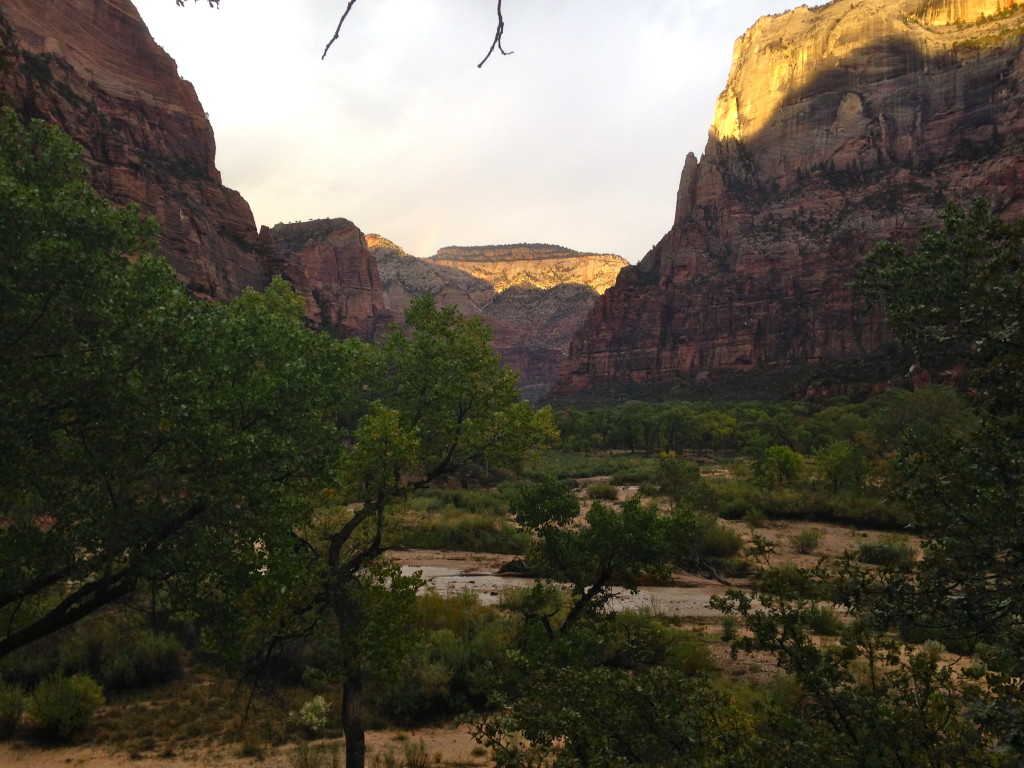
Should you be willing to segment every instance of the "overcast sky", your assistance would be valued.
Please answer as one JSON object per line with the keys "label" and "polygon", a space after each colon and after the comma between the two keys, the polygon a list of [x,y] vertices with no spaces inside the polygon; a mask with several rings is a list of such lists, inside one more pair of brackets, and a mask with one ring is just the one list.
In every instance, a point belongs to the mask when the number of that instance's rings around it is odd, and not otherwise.
{"label": "overcast sky", "polygon": [[224,184],[240,191],[252,206],[257,225],[331,217],[346,217],[366,232],[382,234],[417,256],[430,256],[443,246],[543,242],[580,250],[616,253],[635,263],[671,226],[677,187],[686,152],[702,153],[717,96],[726,82],[734,40],[760,16],[794,7],[794,0],[503,0],[506,57],[495,55],[480,69],[476,68],[494,37],[495,0],[359,0],[325,61],[319,57],[347,0],[222,0],[218,11],[203,1],[180,8],[171,0],[134,0],[154,37],[178,63],[180,74],[193,83],[214,127]]}

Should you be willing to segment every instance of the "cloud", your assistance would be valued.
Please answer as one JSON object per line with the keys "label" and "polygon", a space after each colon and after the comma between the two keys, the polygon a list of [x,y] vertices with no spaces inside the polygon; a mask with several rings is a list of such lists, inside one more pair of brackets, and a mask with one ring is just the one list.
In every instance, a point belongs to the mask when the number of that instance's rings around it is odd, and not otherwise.
{"label": "cloud", "polygon": [[493,56],[482,70],[476,67],[492,40],[496,18],[492,0],[363,0],[357,4],[325,62],[319,57],[345,3],[340,0],[222,0],[219,12],[198,4],[179,9],[171,0],[135,0],[158,42],[178,61],[181,73],[193,82],[217,132],[219,166],[226,184],[238,189],[252,205],[258,224],[340,215],[388,237],[417,255],[429,255],[443,245],[549,241],[577,249],[617,252],[635,262],[669,229],[680,171],[687,151],[702,152],[716,97],[724,85],[734,41],[760,14],[785,10],[791,3],[768,0],[558,0],[504,0],[505,46],[514,56]]}

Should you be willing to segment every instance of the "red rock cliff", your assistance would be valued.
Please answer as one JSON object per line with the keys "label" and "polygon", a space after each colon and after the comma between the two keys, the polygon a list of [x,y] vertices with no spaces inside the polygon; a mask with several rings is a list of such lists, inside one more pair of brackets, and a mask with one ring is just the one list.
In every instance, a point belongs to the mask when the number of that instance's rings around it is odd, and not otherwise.
{"label": "red rock cliff", "polygon": [[145,214],[156,216],[161,228],[161,249],[190,290],[199,296],[221,300],[233,297],[247,286],[263,287],[269,278],[265,249],[260,246],[251,210],[240,194],[223,186],[215,163],[214,134],[191,84],[179,78],[174,60],[154,42],[134,6],[127,0],[2,0],[0,29],[5,65],[0,78],[0,92],[24,114],[55,123],[82,145],[95,188],[116,204],[138,203]]}
{"label": "red rock cliff", "polygon": [[384,293],[376,262],[370,254],[364,235],[352,222],[341,218],[277,225],[271,230],[279,255],[273,270],[287,279],[306,300],[307,313],[314,325],[341,337],[356,336],[371,341],[392,315],[385,313]]}
{"label": "red rock cliff", "polygon": [[213,132],[192,86],[178,76],[175,62],[154,42],[130,0],[4,0],[0,6],[0,43],[2,47],[0,94],[24,114],[55,123],[81,144],[97,191],[118,204],[138,203],[144,213],[157,217],[161,228],[160,248],[188,288],[200,298],[230,300],[247,287],[263,288],[274,274],[283,274],[307,300],[307,313],[313,324],[340,335],[372,336],[384,303],[375,265],[356,226],[342,220],[319,240],[294,246],[288,230],[282,236],[290,249],[279,255],[268,231],[257,234],[250,207],[238,193],[223,186],[216,165]]}
{"label": "red rock cliff", "polygon": [[674,227],[637,266],[624,268],[614,286],[597,303],[573,341],[557,390],[563,394],[622,383],[667,385],[850,360],[875,350],[886,338],[881,318],[862,314],[848,284],[857,265],[878,239],[912,239],[950,199],[965,203],[982,194],[1007,216],[1024,216],[1024,10],[1012,0],[843,0],[761,19],[736,43],[731,74],[719,99],[703,158],[688,156],[682,173]]}

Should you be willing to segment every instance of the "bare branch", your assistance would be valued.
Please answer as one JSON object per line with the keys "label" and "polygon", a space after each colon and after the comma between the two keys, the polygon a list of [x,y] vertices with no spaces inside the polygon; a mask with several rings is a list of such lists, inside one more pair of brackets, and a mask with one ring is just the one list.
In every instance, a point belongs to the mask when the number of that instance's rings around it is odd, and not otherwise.
{"label": "bare branch", "polygon": [[355,3],[357,0],[349,0],[349,1],[345,10],[339,21],[333,36],[326,45],[322,56],[322,60],[325,58],[330,48],[339,37],[341,28]]}
{"label": "bare branch", "polygon": [[486,55],[477,66],[481,68],[490,57],[496,47],[502,55],[511,55],[513,51],[505,51],[502,46],[502,37],[504,29],[504,23],[502,13],[502,0],[497,0],[497,10],[498,22],[494,39]]}

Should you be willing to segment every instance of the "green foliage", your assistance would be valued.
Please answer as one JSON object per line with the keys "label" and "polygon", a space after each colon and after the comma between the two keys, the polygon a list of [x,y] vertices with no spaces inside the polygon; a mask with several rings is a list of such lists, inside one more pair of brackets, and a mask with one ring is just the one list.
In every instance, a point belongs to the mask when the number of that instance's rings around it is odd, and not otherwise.
{"label": "green foliage", "polygon": [[431,514],[419,523],[408,523],[401,526],[395,531],[393,539],[395,545],[415,549],[438,549],[446,551],[472,551],[505,554],[524,554],[530,543],[530,535],[514,527],[508,521],[497,519],[493,516],[444,510]]}
{"label": "green foliage", "polygon": [[575,665],[541,671],[529,676],[527,692],[512,708],[500,710],[477,724],[477,738],[493,751],[497,766],[520,767],[548,764],[555,766],[721,766],[753,765],[750,722],[705,678],[658,667],[630,671],[609,667],[583,667]]}
{"label": "green foliage", "polygon": [[330,712],[330,705],[324,696],[318,694],[303,702],[298,711],[289,713],[289,720],[304,731],[308,736],[316,736],[322,732],[327,725]]}
{"label": "green foliage", "polygon": [[69,677],[53,676],[42,681],[28,697],[27,712],[37,730],[44,738],[61,741],[69,741],[82,734],[90,726],[94,712],[105,703],[101,686],[88,675],[78,674]]}
{"label": "green foliage", "polygon": [[382,683],[372,695],[372,707],[378,714],[402,723],[430,722],[442,717],[460,714],[483,705],[495,678],[507,664],[514,633],[512,625],[494,609],[481,605],[475,595],[467,592],[444,595],[431,591],[417,598],[415,615],[408,628],[419,638],[401,663],[400,672]]}
{"label": "green foliage", "polygon": [[796,552],[800,554],[810,554],[816,551],[824,535],[824,530],[817,528],[808,528],[800,531],[796,534],[792,536],[790,540]]}
{"label": "green foliage", "polygon": [[[717,605],[744,618],[747,634],[735,638],[734,647],[769,649],[805,692],[804,722],[813,724],[823,765],[922,767],[1016,765],[1024,751],[1020,722],[1024,704],[1020,689],[1024,636],[1020,628],[1022,583],[1018,559],[1020,522],[1024,508],[1022,481],[1024,423],[1022,271],[1024,226],[1002,223],[983,202],[966,209],[947,207],[941,230],[925,232],[913,254],[890,242],[878,245],[858,274],[863,295],[884,307],[890,327],[926,367],[958,358],[968,363],[973,391],[968,399],[932,388],[915,395],[889,395],[871,418],[876,446],[896,454],[888,490],[909,511],[908,522],[923,542],[919,558],[905,537],[887,537],[862,545],[855,556],[876,565],[868,568],[848,556],[829,571],[806,572],[806,581],[828,586],[812,595],[769,571],[763,575],[756,597],[735,591]],[[819,472],[836,491],[863,483],[852,448],[868,446],[860,437],[835,435],[816,457]],[[832,644],[810,639],[827,605],[819,602],[825,595],[848,609],[849,621]],[[942,645],[976,656],[967,668],[942,662]],[[792,740],[808,740],[800,722],[777,718]],[[905,403],[919,420],[912,425],[896,410]],[[895,631],[921,645],[901,644]]]}
{"label": "green foliage", "polygon": [[[688,511],[679,509],[664,514],[654,504],[646,504],[637,495],[623,503],[619,509],[596,502],[581,517],[579,501],[571,490],[553,480],[521,488],[511,508],[518,524],[533,531],[537,541],[527,557],[533,567],[553,580],[571,585],[574,601],[562,626],[563,630],[571,626],[584,614],[600,609],[609,599],[611,585],[617,584],[635,592],[641,578],[665,578],[668,566],[691,541],[696,522]],[[552,616],[542,613],[527,618],[539,621],[550,635],[557,629],[550,622]]]}
{"label": "green foliage", "polygon": [[904,568],[909,567],[914,561],[916,550],[905,536],[888,534],[876,540],[864,542],[859,545],[856,555],[858,561],[874,565],[893,568],[899,567]]}
{"label": "green foliage", "polygon": [[803,466],[803,457],[788,446],[776,446],[769,447],[758,453],[753,462],[753,471],[755,479],[766,488],[775,488],[792,486],[799,480]]}
{"label": "green foliage", "polygon": [[839,440],[831,442],[825,447],[816,452],[813,457],[816,472],[834,494],[844,490],[858,491],[863,485],[869,473],[869,467],[865,451],[859,446],[847,440]]}
{"label": "green foliage", "polygon": [[[56,130],[35,121],[24,127],[10,111],[0,118],[0,441],[6,447],[0,482],[6,520],[0,534],[0,615],[3,621],[0,656],[36,640],[133,591],[143,579],[160,584],[162,593],[198,609],[247,583],[290,538],[296,517],[328,482],[337,457],[339,414],[353,406],[351,366],[358,350],[304,329],[301,302],[280,279],[262,295],[249,292],[228,306],[190,300],[167,263],[146,254],[156,230],[132,208],[119,209],[100,199],[85,183],[79,150]],[[286,576],[283,563],[274,575]]]}
{"label": "green foliage", "polygon": [[843,624],[837,611],[829,605],[815,605],[808,608],[803,616],[808,628],[814,633],[819,635],[834,636],[839,635],[843,628]]}
{"label": "green foliage", "polygon": [[60,669],[64,674],[85,673],[97,680],[108,690],[128,690],[161,684],[180,678],[183,673],[182,643],[172,636],[152,631],[124,618],[102,613],[79,623],[61,636],[59,645]]}
{"label": "green foliage", "polygon": [[24,706],[24,692],[19,686],[13,685],[0,681],[0,740],[8,739],[13,735],[20,721]]}
{"label": "green foliage", "polygon": [[605,482],[596,482],[587,486],[587,494],[589,498],[594,499],[613,501],[617,500],[619,492],[619,488],[615,485]]}

